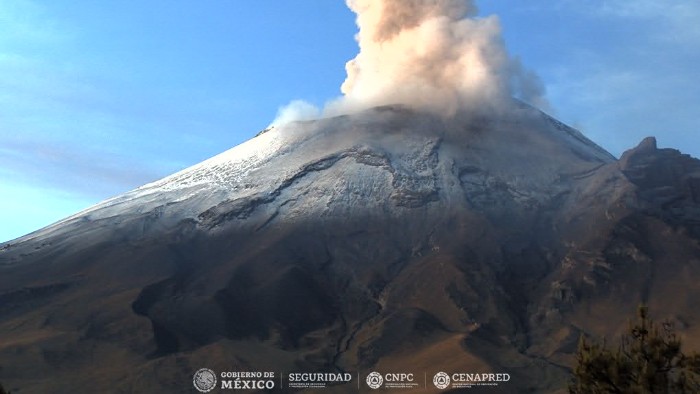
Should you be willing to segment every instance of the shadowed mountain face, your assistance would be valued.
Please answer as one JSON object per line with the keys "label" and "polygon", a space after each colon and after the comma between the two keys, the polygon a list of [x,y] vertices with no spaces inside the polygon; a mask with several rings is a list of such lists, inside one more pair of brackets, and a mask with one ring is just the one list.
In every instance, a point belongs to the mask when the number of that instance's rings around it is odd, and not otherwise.
{"label": "shadowed mountain face", "polygon": [[649,302],[652,315],[671,318],[691,348],[700,348],[700,314],[694,304],[700,294],[700,162],[674,150],[658,149],[651,138],[616,160],[576,131],[533,109],[520,106],[495,117],[466,116],[445,120],[399,107],[381,107],[354,115],[276,127],[229,151],[182,172],[107,201],[45,229],[0,246],[0,382],[21,392],[73,392],[87,387],[96,392],[191,392],[192,372],[204,366],[220,371],[407,371],[433,373],[440,370],[511,373],[511,381],[499,392],[553,392],[564,387],[579,333],[612,336],[625,327],[627,318],[641,301]]}

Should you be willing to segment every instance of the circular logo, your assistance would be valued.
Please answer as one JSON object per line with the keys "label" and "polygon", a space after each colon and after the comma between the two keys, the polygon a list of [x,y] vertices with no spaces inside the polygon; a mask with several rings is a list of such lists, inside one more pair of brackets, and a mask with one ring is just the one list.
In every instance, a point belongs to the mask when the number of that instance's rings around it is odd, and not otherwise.
{"label": "circular logo", "polygon": [[193,384],[196,389],[201,392],[205,393],[210,391],[214,389],[216,385],[217,379],[215,372],[210,369],[206,368],[202,368],[195,372],[193,379]]}
{"label": "circular logo", "polygon": [[434,376],[433,380],[433,384],[439,389],[446,389],[450,384],[450,378],[448,374],[444,372],[439,372]]}
{"label": "circular logo", "polygon": [[376,389],[382,386],[383,382],[383,379],[381,375],[377,372],[372,372],[366,377],[366,382],[369,387],[373,389]]}

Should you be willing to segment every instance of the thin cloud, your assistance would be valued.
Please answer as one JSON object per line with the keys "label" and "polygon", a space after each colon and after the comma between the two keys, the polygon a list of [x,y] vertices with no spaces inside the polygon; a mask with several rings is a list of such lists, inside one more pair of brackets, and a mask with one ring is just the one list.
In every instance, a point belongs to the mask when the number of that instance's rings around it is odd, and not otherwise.
{"label": "thin cloud", "polygon": [[[617,155],[632,147],[645,136],[654,135],[658,137],[660,145],[675,147],[696,156],[700,155],[696,124],[692,124],[700,107],[700,81],[696,66],[700,60],[700,54],[697,49],[700,45],[700,2],[670,0],[665,2],[613,0],[586,2],[566,0],[556,3],[558,15],[562,15],[562,23],[572,20],[569,29],[587,27],[579,33],[587,39],[572,39],[573,45],[560,41],[557,47],[558,59],[543,72],[550,99],[563,121],[576,124],[589,136]],[[548,12],[544,7],[539,12]]]}
{"label": "thin cloud", "polygon": [[578,9],[598,17],[641,22],[646,22],[643,32],[651,32],[657,40],[683,45],[697,45],[700,41],[700,2],[683,0],[668,0],[664,1],[652,0],[638,0],[634,1],[624,0],[605,0],[607,1],[577,2],[577,6],[569,2],[573,9]]}
{"label": "thin cloud", "polygon": [[26,45],[46,44],[50,43],[55,44],[65,40],[71,35],[64,29],[59,29],[56,23],[50,16],[42,5],[34,1],[28,0],[10,0],[0,2],[0,44],[6,46],[17,47],[13,43],[19,41]]}
{"label": "thin cloud", "polygon": [[0,165],[5,180],[17,183],[26,183],[29,179],[35,186],[68,191],[92,198],[101,198],[123,192],[136,185],[148,183],[162,176],[163,170],[156,167],[156,163],[151,167],[145,167],[135,159],[115,154],[108,154],[104,152],[87,152],[76,146],[49,144],[41,142],[16,141],[3,144],[0,150]]}

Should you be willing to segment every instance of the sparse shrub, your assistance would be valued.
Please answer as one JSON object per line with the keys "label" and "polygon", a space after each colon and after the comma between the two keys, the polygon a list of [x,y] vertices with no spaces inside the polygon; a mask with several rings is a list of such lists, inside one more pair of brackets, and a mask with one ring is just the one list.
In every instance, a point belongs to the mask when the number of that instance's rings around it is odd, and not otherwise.
{"label": "sparse shrub", "polygon": [[662,393],[666,394],[687,393],[700,393],[700,355],[696,353],[689,356],[684,355],[681,349],[681,340],[674,332],[670,322],[663,322],[660,328],[648,317],[648,307],[640,306],[636,321],[630,323],[628,330],[621,338],[620,344],[616,350],[609,349],[605,342],[597,343],[581,336],[576,356],[576,363],[569,389],[570,394],[592,394],[613,393],[636,394]]}

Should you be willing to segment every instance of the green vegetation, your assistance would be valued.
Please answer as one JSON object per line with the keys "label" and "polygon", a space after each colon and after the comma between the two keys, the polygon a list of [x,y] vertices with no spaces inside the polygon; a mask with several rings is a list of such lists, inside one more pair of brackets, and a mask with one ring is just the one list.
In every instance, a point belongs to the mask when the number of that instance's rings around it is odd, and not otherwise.
{"label": "green vegetation", "polygon": [[666,322],[659,327],[648,317],[648,307],[640,306],[636,321],[630,323],[628,330],[622,335],[619,347],[615,350],[608,349],[604,340],[602,344],[589,341],[581,337],[576,355],[576,363],[568,393],[575,394],[623,393],[627,394],[674,393],[700,393],[700,355],[696,353],[689,356],[683,354],[681,348],[681,340],[673,331],[671,324]]}

